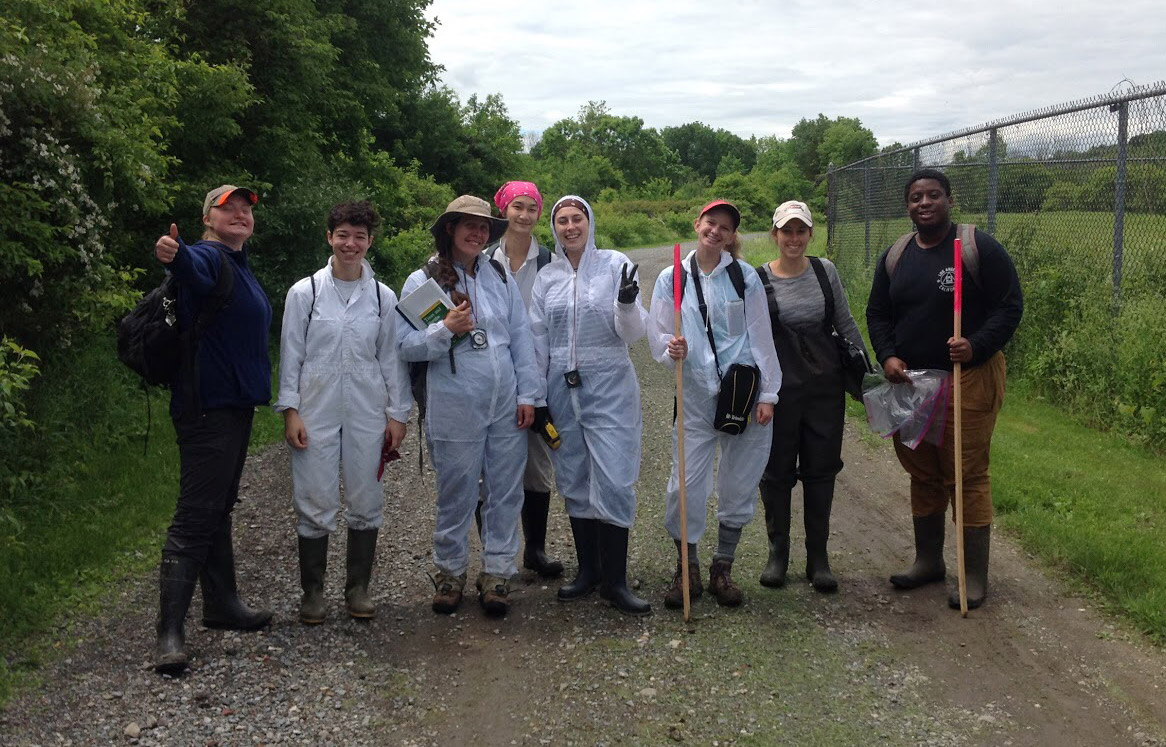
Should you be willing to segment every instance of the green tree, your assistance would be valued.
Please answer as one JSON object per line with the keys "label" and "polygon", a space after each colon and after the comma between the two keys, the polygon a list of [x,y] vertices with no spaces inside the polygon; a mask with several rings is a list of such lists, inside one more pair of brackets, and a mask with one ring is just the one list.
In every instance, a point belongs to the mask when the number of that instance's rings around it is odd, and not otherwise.
{"label": "green tree", "polygon": [[756,153],[754,165],[752,170],[756,172],[771,173],[778,172],[788,164],[794,163],[792,152],[792,141],[779,138],[775,136],[767,136],[755,139],[753,146]]}
{"label": "green tree", "polygon": [[833,120],[828,119],[823,113],[813,120],[802,118],[794,127],[790,141],[791,156],[806,178],[813,180],[826,173],[827,167],[832,163],[836,166],[842,166],[877,152],[877,142],[872,132],[863,126],[858,118],[837,117]]}
{"label": "green tree", "polygon": [[804,176],[809,179],[813,179],[824,171],[820,162],[819,147],[831,122],[825,115],[820,113],[816,119],[812,120],[803,118],[792,128],[790,142],[790,155]]}
{"label": "green tree", "polygon": [[739,172],[746,172],[753,167],[756,157],[756,147],[734,134],[724,129],[714,129],[700,122],[694,122],[675,127],[664,128],[660,133],[665,144],[676,153],[680,163],[710,181],[716,178],[723,159],[727,156],[732,156],[743,165]]}
{"label": "green tree", "polygon": [[[621,117],[611,114],[605,102],[591,102],[581,108],[576,118],[560,120],[547,128],[530,153],[538,161],[563,163],[572,153],[597,165],[596,157],[605,160],[619,174],[619,181],[631,186],[639,186],[657,178],[666,178],[674,182],[680,171],[679,158],[665,143],[657,131],[643,126],[643,120],[637,117]],[[602,186],[617,188],[621,185],[608,183]]]}
{"label": "green tree", "polygon": [[827,127],[818,146],[818,160],[819,168],[818,175],[824,174],[828,164],[844,165],[875,154],[878,150],[877,142],[872,132],[863,126],[858,119],[840,117]]}

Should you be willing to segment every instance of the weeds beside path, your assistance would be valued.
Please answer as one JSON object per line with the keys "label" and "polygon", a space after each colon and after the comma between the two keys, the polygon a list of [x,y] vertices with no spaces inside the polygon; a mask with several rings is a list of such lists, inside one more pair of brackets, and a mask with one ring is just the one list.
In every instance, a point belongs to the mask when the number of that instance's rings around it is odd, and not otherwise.
{"label": "weeds beside path", "polygon": [[[798,576],[805,555],[794,549],[788,588],[768,591],[756,583],[766,553],[761,517],[747,527],[734,571],[747,596],[743,608],[725,611],[707,597],[696,604],[689,626],[661,604],[675,552],[662,527],[663,489],[670,467],[672,371],[650,360],[643,342],[632,349],[644,392],[645,445],[629,571],[655,609],[648,619],[626,618],[594,598],[567,605],[554,600],[555,586],[524,576],[517,582],[513,612],[503,621],[485,619],[471,597],[457,616],[439,617],[429,611],[428,567],[433,498],[432,474],[416,475],[417,437],[412,432],[387,488],[388,514],[374,585],[381,613],[370,625],[342,617],[342,543],[333,543],[329,576],[330,620],[316,629],[297,623],[298,583],[285,448],[275,447],[250,460],[236,523],[244,594],[277,610],[272,629],[253,635],[225,634],[187,625],[196,666],[181,679],[159,678],[148,670],[156,596],[153,576],[125,579],[100,617],[61,631],[62,658],[44,670],[45,687],[18,697],[0,715],[0,742],[7,744],[369,744],[432,745],[755,744],[888,744],[1155,745],[1166,739],[1166,657],[1115,627],[1001,536],[994,542],[989,603],[964,619],[948,608],[942,587],[894,594],[885,578],[909,560],[910,537],[905,478],[890,449],[848,431],[830,544],[842,590],[832,597],[815,594]],[[670,247],[630,253],[641,266],[645,295],[672,253]],[[552,512],[550,551],[574,566],[568,526],[560,508]]]}

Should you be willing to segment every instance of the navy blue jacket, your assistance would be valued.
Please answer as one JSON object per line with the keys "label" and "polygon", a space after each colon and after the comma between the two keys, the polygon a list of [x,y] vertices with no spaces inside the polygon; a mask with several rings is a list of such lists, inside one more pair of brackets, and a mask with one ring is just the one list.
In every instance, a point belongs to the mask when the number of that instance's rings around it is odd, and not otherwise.
{"label": "navy blue jacket", "polygon": [[[224,249],[234,264],[234,284],[229,300],[203,334],[199,342],[198,369],[201,409],[228,408],[248,408],[269,403],[271,396],[271,366],[268,350],[268,339],[272,313],[269,301],[250,268],[246,249],[234,251],[219,242],[203,240],[187,245],[180,238],[178,253],[168,267],[180,283],[179,324],[184,331],[192,326],[206,298],[214,293],[221,270],[222,255],[217,249]],[[174,418],[181,415],[184,402],[179,379],[171,382],[171,413]]]}

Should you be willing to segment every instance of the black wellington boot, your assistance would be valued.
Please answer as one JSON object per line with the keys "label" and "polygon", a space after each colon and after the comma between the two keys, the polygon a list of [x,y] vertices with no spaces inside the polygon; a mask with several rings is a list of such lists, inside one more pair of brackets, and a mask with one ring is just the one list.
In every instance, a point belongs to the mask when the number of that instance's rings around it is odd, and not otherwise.
{"label": "black wellington boot", "polygon": [[351,617],[359,619],[370,619],[376,616],[376,608],[368,593],[368,588],[374,562],[378,533],[378,529],[356,530],[349,528],[347,536],[345,597],[347,609]]}
{"label": "black wellington boot", "polygon": [[906,590],[914,589],[927,584],[941,582],[945,579],[946,569],[943,557],[946,511],[941,511],[930,515],[913,517],[914,536],[916,552],[915,561],[908,571],[890,576],[890,581],[897,589]]}
{"label": "black wellington boot", "polygon": [[599,541],[603,588],[601,590],[601,596],[622,612],[634,615],[646,615],[651,613],[651,607],[649,603],[633,594],[628,588],[626,578],[629,529],[599,521]]}
{"label": "black wellington boot", "polygon": [[159,571],[160,603],[154,664],[155,671],[165,674],[176,674],[185,669],[188,663],[184,638],[184,622],[199,574],[201,564],[185,557],[163,556]]}
{"label": "black wellington boot", "polygon": [[209,628],[248,631],[257,630],[269,624],[273,613],[267,609],[256,610],[245,605],[238,597],[231,530],[232,524],[229,515],[213,537],[209,553],[200,575],[200,580],[203,592],[203,625]]}
{"label": "black wellington boot", "polygon": [[562,575],[564,568],[562,563],[549,557],[545,551],[545,545],[551,493],[538,491],[524,491],[524,501],[521,514],[525,545],[523,559],[524,566],[545,578],[555,578]]}
{"label": "black wellington boot", "polygon": [[803,482],[804,502],[804,520],[806,536],[806,549],[807,553],[806,576],[815,590],[824,593],[831,593],[837,591],[838,583],[830,568],[827,551],[830,517],[834,488],[833,481],[807,484]]}
{"label": "black wellington boot", "polygon": [[760,491],[765,512],[766,529],[769,543],[769,554],[767,563],[760,577],[761,585],[771,588],[779,588],[785,585],[789,559],[791,511],[791,489],[775,489],[764,485]]}
{"label": "black wellington boot", "polygon": [[[981,606],[986,598],[991,526],[964,528],[964,541],[966,588],[968,609],[975,609]],[[957,584],[952,590],[949,596],[949,605],[955,609],[959,609],[958,579]]]}
{"label": "black wellington boot", "polygon": [[582,598],[587,595],[599,585],[601,578],[599,547],[599,522],[594,519],[582,519],[573,517],[570,519],[578,563],[578,572],[573,581],[559,588],[558,597],[560,601],[571,601]]}

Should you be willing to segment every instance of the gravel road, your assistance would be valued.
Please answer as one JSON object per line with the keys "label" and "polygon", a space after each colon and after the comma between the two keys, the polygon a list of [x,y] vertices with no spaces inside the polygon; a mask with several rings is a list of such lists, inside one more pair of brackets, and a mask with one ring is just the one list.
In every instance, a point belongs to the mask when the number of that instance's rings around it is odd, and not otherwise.
{"label": "gravel road", "polygon": [[[417,439],[413,430],[386,484],[387,517],[373,584],[380,614],[370,623],[349,620],[342,609],[343,542],[332,542],[328,582],[331,611],[324,626],[298,624],[298,574],[286,446],[272,446],[248,461],[235,520],[243,596],[275,609],[275,623],[263,633],[241,634],[202,629],[197,600],[187,627],[193,666],[184,677],[159,677],[149,668],[157,593],[153,573],[120,579],[97,616],[73,621],[59,631],[59,657],[44,666],[42,685],[19,695],[0,712],[0,743],[7,745],[267,745],[854,744],[1166,745],[1166,656],[1115,624],[998,533],[993,546],[992,589],[987,605],[964,620],[947,608],[943,588],[895,593],[886,578],[910,560],[907,482],[890,449],[849,425],[830,543],[842,590],[832,597],[816,594],[795,574],[804,558],[796,549],[791,560],[793,583],[781,590],[763,589],[756,580],[765,559],[763,520],[747,526],[735,573],[747,596],[743,608],[723,611],[707,597],[696,605],[691,625],[661,604],[675,553],[662,527],[663,489],[670,466],[671,371],[651,361],[642,342],[632,348],[644,392],[645,444],[639,492],[640,512],[631,540],[630,577],[656,611],[642,620],[622,616],[596,599],[560,605],[555,587],[524,574],[515,584],[513,612],[504,620],[486,619],[471,598],[454,617],[436,616],[429,610],[433,475],[417,473]],[[548,550],[574,568],[568,521],[557,502],[553,507]],[[671,256],[670,246],[628,253],[641,265],[645,295]]]}

